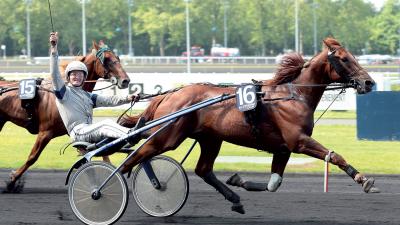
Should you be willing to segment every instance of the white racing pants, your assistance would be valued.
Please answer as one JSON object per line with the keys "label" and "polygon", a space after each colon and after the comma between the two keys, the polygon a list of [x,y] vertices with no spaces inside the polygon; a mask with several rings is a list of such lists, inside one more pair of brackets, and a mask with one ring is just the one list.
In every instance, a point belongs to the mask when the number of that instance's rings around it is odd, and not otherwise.
{"label": "white racing pants", "polygon": [[93,143],[99,142],[100,141],[107,137],[112,138],[119,138],[127,134],[131,129],[124,127],[109,119],[108,119],[92,124],[80,124],[74,127],[70,135],[73,141],[83,141]]}

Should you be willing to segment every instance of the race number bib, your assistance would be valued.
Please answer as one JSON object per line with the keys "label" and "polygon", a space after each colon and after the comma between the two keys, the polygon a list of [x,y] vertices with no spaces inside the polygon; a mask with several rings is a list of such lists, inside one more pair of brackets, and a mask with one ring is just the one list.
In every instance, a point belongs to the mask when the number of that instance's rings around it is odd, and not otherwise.
{"label": "race number bib", "polygon": [[19,82],[19,95],[20,99],[32,99],[35,97],[36,93],[36,79],[24,79]]}
{"label": "race number bib", "polygon": [[254,85],[250,84],[246,84],[246,85],[239,86],[236,90],[236,105],[239,110],[243,112],[248,111],[253,109],[257,106],[256,89]]}

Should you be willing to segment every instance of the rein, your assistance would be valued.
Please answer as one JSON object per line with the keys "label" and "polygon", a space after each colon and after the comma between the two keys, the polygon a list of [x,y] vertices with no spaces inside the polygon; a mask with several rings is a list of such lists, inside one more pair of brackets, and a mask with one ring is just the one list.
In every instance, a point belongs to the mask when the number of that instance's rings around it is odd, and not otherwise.
{"label": "rein", "polygon": [[6,93],[10,91],[18,90],[20,88],[18,87],[6,88],[0,87],[0,96],[5,93]]}
{"label": "rein", "polygon": [[336,100],[341,94],[346,92],[345,88],[344,88],[339,92],[341,93],[337,94],[330,104],[328,106],[318,118],[314,123],[314,127],[315,125],[322,117],[327,111]]}
{"label": "rein", "polygon": [[94,89],[91,91],[97,91],[107,89],[112,87],[113,86],[117,85],[117,82],[113,82],[113,79],[105,79],[101,80],[87,80],[83,82],[85,83],[89,83],[104,82],[110,82],[111,84],[107,86],[102,88]]}

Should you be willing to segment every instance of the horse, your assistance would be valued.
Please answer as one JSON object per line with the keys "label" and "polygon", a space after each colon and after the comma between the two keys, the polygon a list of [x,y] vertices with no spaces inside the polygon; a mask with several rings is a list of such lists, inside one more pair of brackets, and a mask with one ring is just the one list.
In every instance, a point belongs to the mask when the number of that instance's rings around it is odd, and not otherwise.
{"label": "horse", "polygon": [[[32,148],[27,160],[19,169],[11,172],[9,180],[6,181],[6,189],[3,191],[12,193],[21,192],[23,188],[23,182],[17,182],[27,169],[37,161],[42,151],[49,142],[53,138],[67,134],[67,132],[57,109],[50,79],[43,81],[39,88],[33,103],[30,108],[24,108],[19,97],[18,90],[18,82],[6,82],[0,83],[3,87],[3,91],[0,90],[0,132],[6,122],[9,121],[28,130],[32,134],[37,134],[37,138],[35,143]],[[87,66],[88,70],[87,82],[83,85],[83,89],[90,92],[93,91],[96,81],[100,78],[109,79],[120,88],[127,88],[130,80],[127,74],[121,65],[118,57],[101,41],[97,44],[94,40],[93,45],[92,52],[85,56],[76,57]],[[68,63],[63,61],[60,64],[60,72],[63,74]]]}
{"label": "horse", "polygon": [[[366,71],[358,63],[352,54],[348,51],[334,38],[327,38],[323,40],[324,46],[323,50],[306,63],[299,53],[288,54],[283,60],[273,79],[261,81],[259,85],[265,95],[261,98],[255,111],[255,123],[249,123],[244,113],[238,110],[235,99],[227,100],[199,110],[181,117],[164,130],[150,140],[131,158],[122,167],[120,172],[127,173],[137,164],[152,157],[177,148],[187,138],[192,138],[200,143],[201,153],[195,168],[195,173],[224,196],[232,205],[231,210],[240,213],[245,213],[240,197],[216,177],[213,171],[214,162],[219,153],[222,142],[226,141],[234,144],[268,151],[273,153],[273,163],[271,167],[271,172],[282,177],[291,153],[301,153],[322,160],[329,155],[328,161],[346,172],[356,183],[360,184],[365,192],[377,191],[373,178],[368,178],[346,162],[342,156],[335,152],[330,151],[311,137],[314,126],[314,112],[324,92],[329,84],[334,83],[345,85],[350,85],[356,89],[358,94],[364,94],[370,92],[375,83]],[[137,116],[126,116],[121,120],[121,124],[128,127],[133,127],[140,117],[147,121],[155,119],[202,101],[218,95],[235,93],[235,88],[206,84],[193,84],[184,87],[175,92],[169,93],[155,97],[143,113]],[[158,128],[153,128],[143,136],[148,136]],[[253,185],[255,189],[260,189],[257,185]],[[236,183],[228,180],[231,185]],[[253,133],[254,128],[259,131]]]}

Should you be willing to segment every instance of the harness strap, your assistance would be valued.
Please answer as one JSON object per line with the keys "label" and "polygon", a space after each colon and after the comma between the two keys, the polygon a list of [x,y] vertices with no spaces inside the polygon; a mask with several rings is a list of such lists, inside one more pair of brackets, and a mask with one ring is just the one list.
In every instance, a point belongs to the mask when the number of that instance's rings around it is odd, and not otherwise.
{"label": "harness strap", "polygon": [[262,102],[261,96],[265,93],[261,93],[261,88],[260,81],[252,80],[255,85],[256,91],[257,104],[255,108],[251,110],[247,111],[244,112],[246,122],[251,126],[251,133],[254,138],[255,136],[257,148],[259,151],[263,151],[262,146],[261,132],[258,126],[258,124],[260,117],[262,108],[259,103]]}
{"label": "harness strap", "polygon": [[264,98],[263,100],[266,101],[271,101],[286,100],[295,100],[296,98],[294,94],[293,88],[294,86],[295,85],[290,82],[288,84],[287,82],[287,87],[288,85],[290,95],[286,97],[273,98],[269,99]]}

